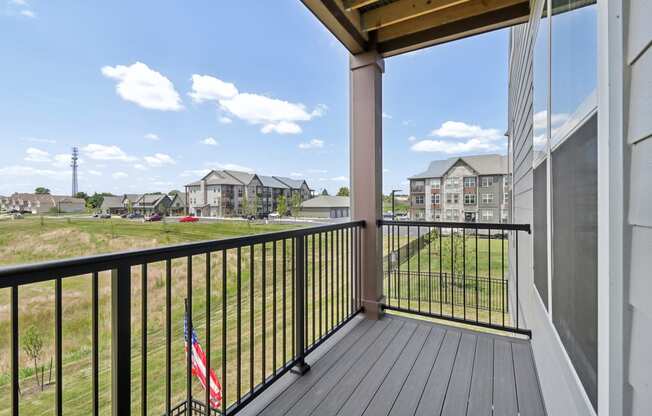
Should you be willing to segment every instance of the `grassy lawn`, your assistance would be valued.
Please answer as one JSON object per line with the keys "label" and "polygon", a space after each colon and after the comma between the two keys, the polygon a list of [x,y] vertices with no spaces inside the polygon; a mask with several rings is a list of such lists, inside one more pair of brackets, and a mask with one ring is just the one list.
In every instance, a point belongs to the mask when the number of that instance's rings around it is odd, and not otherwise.
{"label": "grassy lawn", "polygon": [[[242,353],[241,395],[249,391],[251,370],[255,385],[292,357],[292,247],[289,239],[286,243],[286,263],[283,262],[281,241],[276,244],[276,258],[271,244],[265,245],[266,263],[262,264],[262,245],[254,248],[252,270],[249,247],[241,248],[241,336],[237,338],[237,250],[227,251],[227,277],[222,279],[222,253],[211,254],[211,363],[222,383],[226,382],[228,404],[235,400],[237,391],[235,358],[239,340]],[[230,222],[198,224],[145,224],[126,221],[50,220],[27,219],[0,223],[0,257],[4,264],[38,261],[188,241],[220,238],[285,229],[290,226],[262,225]],[[90,296],[91,282],[88,275],[63,279],[63,374],[64,412],[68,414],[85,414],[91,403],[91,366]],[[148,302],[147,332],[148,380],[148,414],[161,415],[164,409],[165,384],[165,268],[163,263],[148,264],[147,286]],[[308,243],[308,337],[311,342],[346,314],[345,294],[350,292],[345,279],[332,276],[334,263],[341,274],[350,272],[347,264],[330,262],[328,268],[330,279],[326,278],[326,264],[319,264],[319,248],[315,239],[315,280],[312,280],[312,244]],[[53,282],[22,286],[19,291],[20,303],[19,322],[21,333],[33,325],[44,338],[44,352],[40,363],[46,365],[45,381],[49,378],[47,369],[54,352]],[[185,398],[185,357],[183,351],[183,312],[187,281],[186,258],[172,261],[172,382],[173,404]],[[100,274],[100,402],[103,415],[110,411],[110,278],[107,272]],[[48,385],[42,393],[34,380],[33,367],[21,349],[21,413],[32,415],[50,414],[54,405],[54,385]],[[133,267],[132,275],[132,395],[140,396],[140,344],[143,327],[140,313],[142,296],[140,267]],[[205,350],[206,314],[206,257],[193,256],[193,322]],[[9,336],[0,338],[0,400],[9,400]],[[9,334],[9,290],[1,290],[0,295],[0,333]],[[222,349],[222,305],[226,302],[227,349]],[[220,372],[223,352],[228,362],[226,374]],[[193,395],[203,397],[199,384],[193,381]],[[322,259],[329,252],[332,240],[328,247],[323,240]],[[9,407],[0,407],[0,415],[9,414]],[[134,400],[133,412],[139,412],[139,400]],[[226,282],[226,300],[221,296]],[[330,292],[327,305],[326,288],[327,284]],[[272,276],[276,262],[276,282]],[[263,330],[267,342],[263,350]],[[264,266],[266,275],[264,285],[262,278]],[[284,308],[287,320],[283,328]],[[249,332],[252,319],[254,331]]]}

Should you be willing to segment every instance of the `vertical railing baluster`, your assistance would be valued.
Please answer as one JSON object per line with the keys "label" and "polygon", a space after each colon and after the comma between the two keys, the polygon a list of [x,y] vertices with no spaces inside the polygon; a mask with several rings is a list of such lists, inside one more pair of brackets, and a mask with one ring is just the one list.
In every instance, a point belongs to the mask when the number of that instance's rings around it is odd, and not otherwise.
{"label": "vertical railing baluster", "polygon": [[348,315],[351,315],[353,311],[353,294],[352,273],[351,269],[353,261],[352,252],[351,245],[352,247],[352,229],[349,227],[347,227],[346,232],[346,241],[347,263],[346,267],[347,273],[347,279],[346,277],[348,296]]}
{"label": "vertical railing baluster", "polygon": [[340,321],[340,311],[341,307],[340,302],[340,293],[341,289],[340,278],[340,239],[339,230],[335,230],[335,260],[334,258],[335,280],[336,286],[337,288],[335,294],[335,319],[333,322],[333,327],[337,326]]}
{"label": "vertical railing baluster", "polygon": [[329,330],[329,295],[329,271],[328,264],[329,256],[328,258],[329,248],[329,232],[324,232],[325,244],[324,250],[325,268],[324,280],[325,286],[325,292],[324,296],[325,300],[325,306],[324,310],[325,324],[326,334]]}
{"label": "vertical railing baluster", "polygon": [[442,260],[443,254],[443,248],[442,244],[443,240],[442,232],[442,228],[440,225],[439,230],[439,295],[440,311],[440,315],[443,315],[443,287],[442,282],[443,264]]}
{"label": "vertical railing baluster", "polygon": [[311,234],[311,254],[312,256],[311,261],[312,269],[311,267],[312,281],[312,305],[311,309],[312,317],[312,342],[314,343],[316,339],[316,308],[315,304],[316,300],[315,279],[315,234]]}
{"label": "vertical railing baluster", "polygon": [[147,414],[147,305],[148,301],[147,294],[147,263],[143,263],[141,266],[141,318],[142,322],[141,335],[141,415],[146,416]]}
{"label": "vertical railing baluster", "polygon": [[421,256],[421,227],[417,225],[417,289],[418,307],[418,311],[421,312],[421,264],[420,260]]}
{"label": "vertical railing baluster", "polygon": [[411,284],[410,267],[411,257],[410,250],[411,246],[410,237],[410,227],[408,224],[407,228],[407,245],[406,243],[407,249],[406,257],[407,269],[407,298],[408,310],[412,310],[411,297]]}
{"label": "vertical railing baluster", "polygon": [[264,383],[266,378],[266,335],[267,331],[266,318],[266,252],[266,245],[264,241],[262,244],[261,269],[262,267],[261,273],[262,299],[261,303],[262,309],[262,318],[261,331],[262,335],[261,356],[261,383]]}
{"label": "vertical railing baluster", "polygon": [[284,238],[282,241],[282,256],[283,260],[282,275],[283,282],[282,297],[283,309],[282,313],[283,325],[283,343],[282,347],[283,361],[283,365],[285,366],[287,362],[287,347],[286,349],[287,342],[286,329],[287,331],[286,294],[287,283],[286,280],[286,271],[287,267],[286,258],[286,241]]}
{"label": "vertical railing baluster", "polygon": [[92,412],[94,416],[99,415],[99,304],[98,271],[92,273],[92,309],[91,313],[92,337],[92,355],[91,359],[92,369],[92,378],[91,382],[92,386]]}
{"label": "vertical railing baluster", "polygon": [[236,303],[237,311],[236,315],[237,325],[237,341],[236,364],[237,379],[236,380],[236,401],[239,405],[241,401],[241,349],[242,331],[241,327],[242,323],[241,310],[242,298],[241,289],[241,248],[239,245],[236,250],[236,265],[237,299]]}
{"label": "vertical railing baluster", "polygon": [[291,300],[291,314],[293,321],[293,329],[291,332],[291,341],[292,355],[293,359],[296,358],[297,351],[296,350],[296,339],[297,325],[295,300],[297,299],[296,284],[296,262],[297,250],[294,237],[291,240],[292,255],[291,260],[291,293],[292,291]]}
{"label": "vertical railing baluster", "polygon": [[322,282],[323,278],[322,247],[322,233],[319,233],[318,238],[318,256],[319,272],[318,276],[319,282],[319,328],[320,338],[324,335],[323,319],[323,302],[324,300],[323,295],[323,291]]}
{"label": "vertical railing baluster", "polygon": [[398,236],[397,239],[398,239],[397,260],[397,283],[396,287],[397,297],[397,305],[399,309],[401,306],[401,299],[402,295],[401,288],[401,249],[401,230],[398,224],[396,228]]}
{"label": "vertical railing baluster", "polygon": [[391,288],[391,254],[392,252],[390,244],[391,242],[390,229],[390,225],[385,225],[382,229],[385,233],[383,234],[387,240],[387,297],[388,303],[391,304],[392,293]]}
{"label": "vertical railing baluster", "polygon": [[192,256],[187,256],[187,304],[186,317],[187,321],[186,360],[186,402],[189,409],[192,407],[192,336],[194,329],[192,318]]}
{"label": "vertical railing baluster", "polygon": [[122,264],[112,270],[111,285],[112,319],[112,373],[112,414],[115,416],[131,414],[131,293],[131,270],[130,266]]}
{"label": "vertical railing baluster", "polygon": [[222,411],[222,415],[226,415],[227,401],[227,362],[227,251],[225,248],[222,252],[222,372],[222,398],[221,403]]}
{"label": "vertical railing baluster", "polygon": [[505,258],[504,244],[505,242],[504,237],[505,233],[501,231],[501,289],[502,311],[502,326],[505,327],[505,293],[504,289],[505,273],[505,266],[504,268]]}
{"label": "vertical railing baluster", "polygon": [[518,260],[519,262],[518,251],[519,246],[518,243],[518,231],[514,231],[515,237],[515,260],[516,292],[516,302],[515,306],[516,322],[516,328],[519,329],[519,275]]}
{"label": "vertical railing baluster", "polygon": [[305,248],[304,244],[306,239],[304,235],[300,235],[294,238],[294,246],[295,250],[293,251],[295,268],[294,278],[295,282],[295,313],[294,317],[296,334],[294,338],[296,343],[295,348],[295,353],[296,365],[294,371],[299,374],[305,374],[310,368],[305,362],[305,335],[304,331],[305,327],[304,323],[306,314],[304,309],[305,301],[305,284],[307,276],[305,270],[306,261],[305,256]]}
{"label": "vertical railing baluster", "polygon": [[335,307],[335,301],[336,303],[335,294],[334,274],[336,267],[336,263],[334,260],[334,249],[335,241],[333,237],[333,231],[330,231],[331,242],[330,246],[331,268],[331,277],[330,275],[331,281],[331,328],[335,328],[335,319],[334,315]]}
{"label": "vertical railing baluster", "polygon": [[166,267],[165,300],[166,304],[165,308],[166,324],[166,364],[165,385],[166,415],[169,415],[171,411],[171,376],[172,378],[171,359],[172,338],[171,335],[172,331],[171,326],[172,326],[171,315],[171,295],[172,291],[171,274],[171,259],[166,259]]}
{"label": "vertical railing baluster", "polygon": [[432,243],[432,228],[428,226],[428,306],[429,314],[432,314]]}
{"label": "vertical railing baluster", "polygon": [[463,312],[464,320],[466,320],[466,235],[465,228],[462,229],[463,235],[463,283],[462,287],[463,295]]}
{"label": "vertical railing baluster", "polygon": [[489,297],[488,307],[489,311],[488,314],[489,320],[489,325],[492,322],[491,315],[493,303],[492,295],[491,280],[491,227],[488,230],[488,275]]}
{"label": "vertical railing baluster", "polygon": [[273,293],[272,297],[273,311],[273,323],[272,321],[273,329],[272,339],[273,345],[272,349],[273,351],[272,363],[273,369],[273,374],[276,375],[277,369],[277,337],[276,333],[277,329],[276,327],[277,315],[277,242],[273,240],[272,245],[272,279]]}
{"label": "vertical railing baluster", "polygon": [[20,390],[19,383],[19,330],[18,285],[12,285],[10,290],[11,306],[10,304],[11,311],[10,313],[11,327],[11,404],[12,416],[19,416],[19,394]]}
{"label": "vertical railing baluster", "polygon": [[455,318],[455,296],[454,292],[455,282],[455,272],[454,268],[455,262],[455,250],[454,235],[455,233],[453,228],[451,227],[450,231],[451,237],[451,277],[450,281],[451,291],[451,316]]}
{"label": "vertical railing baluster", "polygon": [[205,334],[206,342],[206,389],[205,393],[206,407],[206,414],[210,416],[211,403],[210,399],[211,383],[211,367],[211,333],[210,329],[211,323],[211,253],[207,251],[206,256],[205,270],[206,286],[205,311],[206,317],[206,330]]}
{"label": "vertical railing baluster", "polygon": [[478,272],[478,259],[479,255],[478,240],[478,235],[479,231],[476,226],[475,233],[475,272],[476,294],[476,322],[480,321],[479,320],[479,299]]}
{"label": "vertical railing baluster", "polygon": [[255,249],[255,245],[250,245],[249,254],[249,321],[249,371],[250,393],[253,393],[254,383],[254,357],[255,353],[254,344],[255,336],[254,313],[254,297],[255,275],[255,262],[254,264]]}
{"label": "vertical railing baluster", "polygon": [[61,416],[63,412],[62,377],[62,278],[56,278],[55,283],[55,363],[56,379],[55,402],[55,413],[57,416]]}

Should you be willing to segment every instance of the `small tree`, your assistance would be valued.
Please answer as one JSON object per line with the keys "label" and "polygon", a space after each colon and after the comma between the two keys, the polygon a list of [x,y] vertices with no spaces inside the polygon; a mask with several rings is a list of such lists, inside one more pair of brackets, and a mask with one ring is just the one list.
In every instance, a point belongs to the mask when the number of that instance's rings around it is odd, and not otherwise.
{"label": "small tree", "polygon": [[37,187],[34,192],[37,194],[50,194],[50,189],[43,187]]}
{"label": "small tree", "polygon": [[279,215],[282,216],[286,215],[288,210],[287,201],[285,195],[280,195],[278,199],[277,206],[277,210]]}
{"label": "small tree", "polygon": [[324,188],[321,193],[322,196],[328,196],[329,194],[327,189],[325,188]]}
{"label": "small tree", "polygon": [[41,335],[38,331],[35,326],[31,325],[27,330],[23,338],[23,349],[28,358],[34,362],[35,377],[38,385],[43,391],[43,384],[38,375],[38,362],[40,359],[43,352],[43,340]]}
{"label": "small tree", "polygon": [[340,187],[338,191],[337,196],[349,196],[350,192],[348,187],[344,186],[342,187]]}
{"label": "small tree", "polygon": [[89,197],[88,196],[85,192],[80,192],[82,191],[78,192],[73,196],[76,198],[80,198],[85,200]]}
{"label": "small tree", "polygon": [[291,203],[291,214],[293,217],[297,217],[299,213],[301,205],[301,197],[298,192],[294,192],[292,196]]}

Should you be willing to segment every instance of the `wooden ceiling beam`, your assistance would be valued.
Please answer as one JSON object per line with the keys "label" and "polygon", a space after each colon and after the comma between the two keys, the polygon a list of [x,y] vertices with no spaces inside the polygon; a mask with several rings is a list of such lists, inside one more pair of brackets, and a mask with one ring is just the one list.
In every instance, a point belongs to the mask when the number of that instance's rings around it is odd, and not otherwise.
{"label": "wooden ceiling beam", "polygon": [[421,31],[378,43],[378,50],[384,58],[447,42],[464,38],[470,36],[495,30],[526,22],[529,17],[529,0],[524,0],[514,5],[473,16],[426,29]]}
{"label": "wooden ceiling beam", "polygon": [[345,10],[355,10],[378,2],[380,0],[343,0],[343,2]]}
{"label": "wooden ceiling beam", "polygon": [[437,12],[419,16],[410,20],[382,28],[378,32],[378,42],[383,42],[420,32],[453,22],[484,14],[489,12],[524,3],[529,3],[529,0],[472,0],[450,7],[442,9]]}
{"label": "wooden ceiling beam", "polygon": [[353,54],[364,52],[369,47],[369,36],[360,30],[359,12],[355,11],[345,11],[341,6],[341,0],[301,0],[302,2],[343,45]]}
{"label": "wooden ceiling beam", "polygon": [[363,31],[375,30],[402,22],[409,23],[410,19],[429,14],[457,5],[469,2],[471,0],[398,0],[398,1],[361,13],[361,23]]}

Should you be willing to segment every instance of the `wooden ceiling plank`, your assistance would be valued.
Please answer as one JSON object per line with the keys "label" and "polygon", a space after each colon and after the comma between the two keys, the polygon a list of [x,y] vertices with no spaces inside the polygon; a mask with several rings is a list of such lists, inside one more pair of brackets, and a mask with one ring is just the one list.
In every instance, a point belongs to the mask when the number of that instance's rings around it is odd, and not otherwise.
{"label": "wooden ceiling plank", "polygon": [[378,43],[378,50],[384,58],[393,56],[438,44],[444,43],[474,35],[526,22],[529,17],[529,1],[522,1],[514,5],[486,12],[482,14],[451,22],[380,43]]}
{"label": "wooden ceiling plank", "polygon": [[344,7],[347,11],[351,10],[355,10],[378,2],[380,0],[343,0]]}
{"label": "wooden ceiling plank", "polygon": [[382,28],[378,32],[378,42],[384,42],[416,33],[453,22],[473,17],[495,10],[517,5],[523,3],[528,3],[528,0],[470,0],[470,1],[440,10],[435,13],[426,14],[410,20]]}
{"label": "wooden ceiling plank", "polygon": [[429,14],[457,5],[469,2],[471,0],[399,0],[395,2],[361,13],[362,30],[365,31],[375,30],[402,22],[408,21],[417,17]]}
{"label": "wooden ceiling plank", "polygon": [[351,12],[347,12],[342,9],[338,0],[300,0],[315,16],[353,55],[365,51],[368,46],[368,35],[359,31],[359,17],[352,14],[360,15],[357,11]]}

